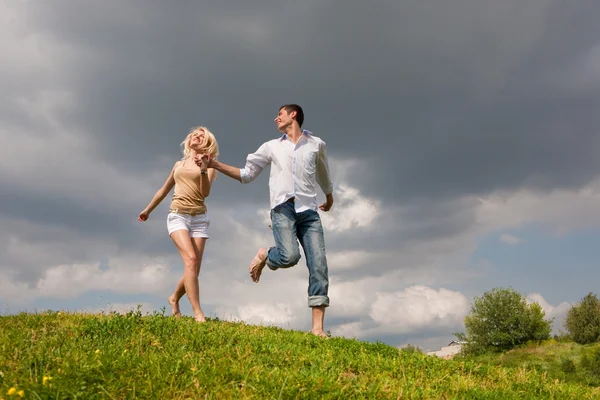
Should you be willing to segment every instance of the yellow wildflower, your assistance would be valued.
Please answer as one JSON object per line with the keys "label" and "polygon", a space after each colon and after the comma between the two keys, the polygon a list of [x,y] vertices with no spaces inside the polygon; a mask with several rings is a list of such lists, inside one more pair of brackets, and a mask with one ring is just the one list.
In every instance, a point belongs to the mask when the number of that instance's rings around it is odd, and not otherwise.
{"label": "yellow wildflower", "polygon": [[8,390],[7,394],[10,396],[11,396],[17,393],[17,392],[16,388],[12,387]]}
{"label": "yellow wildflower", "polygon": [[100,352],[99,348],[98,350],[97,348],[95,351],[95,354],[99,354]]}
{"label": "yellow wildflower", "polygon": [[47,385],[50,380],[52,380],[52,377],[48,376],[43,376],[43,385]]}
{"label": "yellow wildflower", "polygon": [[23,398],[25,395],[25,394],[24,390],[20,390],[18,393],[19,397]]}

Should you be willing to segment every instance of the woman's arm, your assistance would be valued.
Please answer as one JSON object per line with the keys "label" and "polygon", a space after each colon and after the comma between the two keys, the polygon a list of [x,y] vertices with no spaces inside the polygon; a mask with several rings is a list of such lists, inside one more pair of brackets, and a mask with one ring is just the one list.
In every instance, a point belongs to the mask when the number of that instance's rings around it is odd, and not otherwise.
{"label": "woman's arm", "polygon": [[200,159],[200,163],[199,168],[200,166],[201,171],[205,171],[205,173],[201,173],[200,178],[200,191],[203,197],[207,198],[210,194],[212,182],[214,179],[216,172],[214,168],[208,168],[209,160],[209,155],[203,155]]}
{"label": "woman's arm", "polygon": [[138,218],[139,221],[144,221],[148,219],[149,215],[162,201],[168,194],[171,190],[175,184],[174,176],[174,172],[176,168],[180,162],[178,161],[174,166],[172,170],[164,184],[156,193],[153,198],[148,205],[140,214]]}

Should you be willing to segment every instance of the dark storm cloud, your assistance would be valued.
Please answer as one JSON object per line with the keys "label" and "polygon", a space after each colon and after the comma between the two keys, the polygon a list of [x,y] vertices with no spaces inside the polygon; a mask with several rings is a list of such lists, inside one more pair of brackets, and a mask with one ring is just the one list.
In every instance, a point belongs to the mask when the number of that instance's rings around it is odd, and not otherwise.
{"label": "dark storm cloud", "polygon": [[542,188],[577,186],[589,181],[600,166],[593,150],[597,145],[597,92],[565,92],[561,82],[569,79],[570,69],[600,40],[600,28],[592,19],[600,7],[595,2],[555,3],[541,0],[527,3],[486,1],[377,3],[331,1],[307,4],[262,2],[251,7],[242,2],[203,5],[190,3],[174,6],[159,2],[99,3],[62,2],[28,4],[28,22],[71,50],[63,69],[63,81],[76,92],[77,106],[68,119],[92,135],[102,156],[127,169],[148,168],[156,155],[177,155],[177,146],[191,125],[206,124],[218,135],[224,161],[238,165],[264,141],[277,135],[271,122],[277,107],[283,102],[298,101],[307,108],[306,126],[328,141],[331,154],[349,157],[363,157],[370,161],[368,170],[354,176],[359,185],[388,199],[440,195],[456,196],[524,185]]}

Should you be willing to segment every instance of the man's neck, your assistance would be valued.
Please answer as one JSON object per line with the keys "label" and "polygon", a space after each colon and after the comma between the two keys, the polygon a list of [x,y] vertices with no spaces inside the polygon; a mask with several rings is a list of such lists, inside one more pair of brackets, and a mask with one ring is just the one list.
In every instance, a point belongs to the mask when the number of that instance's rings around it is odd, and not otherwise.
{"label": "man's neck", "polygon": [[294,144],[298,142],[298,141],[302,135],[302,131],[298,125],[294,124],[288,128],[285,133],[288,137]]}

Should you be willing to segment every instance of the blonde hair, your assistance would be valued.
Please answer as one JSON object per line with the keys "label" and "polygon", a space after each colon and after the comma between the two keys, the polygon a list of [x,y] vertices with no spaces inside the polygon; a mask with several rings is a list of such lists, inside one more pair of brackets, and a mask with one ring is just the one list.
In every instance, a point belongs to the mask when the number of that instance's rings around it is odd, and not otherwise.
{"label": "blonde hair", "polygon": [[204,137],[204,141],[202,147],[203,151],[202,152],[210,155],[213,159],[217,159],[219,152],[218,144],[215,137],[213,133],[209,131],[206,127],[198,126],[199,127],[194,127],[181,144],[183,155],[182,161],[189,157],[190,149],[190,145],[192,137],[202,131],[205,133]]}

